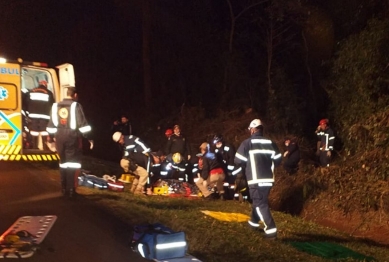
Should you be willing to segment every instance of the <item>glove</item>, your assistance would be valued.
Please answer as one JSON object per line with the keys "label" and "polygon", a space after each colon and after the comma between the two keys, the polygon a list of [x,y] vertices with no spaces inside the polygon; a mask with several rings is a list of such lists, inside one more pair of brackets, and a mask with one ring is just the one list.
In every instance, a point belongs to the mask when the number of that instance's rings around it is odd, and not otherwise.
{"label": "glove", "polygon": [[188,155],[188,162],[190,160],[191,156],[192,155]]}
{"label": "glove", "polygon": [[283,156],[286,157],[288,155],[288,151],[286,151]]}
{"label": "glove", "polygon": [[327,157],[331,157],[331,151],[327,151]]}
{"label": "glove", "polygon": [[94,141],[93,140],[89,140],[90,146],[90,150],[92,150],[94,146]]}

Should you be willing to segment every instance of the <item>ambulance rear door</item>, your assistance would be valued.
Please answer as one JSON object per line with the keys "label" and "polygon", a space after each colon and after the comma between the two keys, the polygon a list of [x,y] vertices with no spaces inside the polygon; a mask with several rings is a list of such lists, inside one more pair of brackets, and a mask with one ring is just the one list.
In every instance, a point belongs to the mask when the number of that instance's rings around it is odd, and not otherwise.
{"label": "ambulance rear door", "polygon": [[66,95],[66,88],[71,86],[75,87],[75,78],[73,65],[68,63],[63,64],[58,66],[57,67],[59,71],[60,97],[60,101],[67,96]]}
{"label": "ambulance rear door", "polygon": [[13,154],[18,154],[22,149],[22,130],[21,97],[21,92],[20,88],[21,82],[21,69],[19,64],[9,63],[0,64],[0,160],[9,158]]}

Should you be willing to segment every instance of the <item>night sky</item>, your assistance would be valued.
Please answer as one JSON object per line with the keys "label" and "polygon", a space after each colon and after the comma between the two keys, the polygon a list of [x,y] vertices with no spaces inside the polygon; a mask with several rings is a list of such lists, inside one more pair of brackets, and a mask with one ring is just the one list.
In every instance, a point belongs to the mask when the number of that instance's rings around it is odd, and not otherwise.
{"label": "night sky", "polygon": [[[122,114],[128,115],[138,136],[163,135],[163,130],[157,131],[157,125],[172,124],[183,105],[204,108],[207,117],[212,118],[218,111],[253,108],[262,117],[267,115],[269,90],[268,77],[272,78],[272,87],[276,94],[282,94],[272,101],[283,112],[277,112],[282,126],[290,131],[305,130],[310,133],[320,118],[327,116],[327,106],[326,95],[321,85],[327,74],[324,61],[333,57],[335,43],[363,29],[367,21],[385,5],[383,1],[357,0],[327,0],[285,1],[289,4],[277,5],[283,1],[219,0],[150,0],[150,15],[151,25],[149,29],[151,78],[151,111],[145,107],[143,70],[142,37],[143,0],[0,0],[0,56],[9,59],[21,58],[26,61],[46,62],[51,67],[64,63],[74,64],[77,87],[80,93],[80,102],[94,131],[95,147],[93,154],[99,157],[113,156],[117,149],[111,140],[110,124]],[[236,19],[232,44],[229,45],[232,18],[227,3],[231,3],[233,15]],[[269,50],[269,28],[276,28],[280,34],[273,38]],[[271,69],[269,72],[268,53],[271,49]],[[270,22],[271,17],[278,18]],[[303,42],[302,31],[305,37]]]}

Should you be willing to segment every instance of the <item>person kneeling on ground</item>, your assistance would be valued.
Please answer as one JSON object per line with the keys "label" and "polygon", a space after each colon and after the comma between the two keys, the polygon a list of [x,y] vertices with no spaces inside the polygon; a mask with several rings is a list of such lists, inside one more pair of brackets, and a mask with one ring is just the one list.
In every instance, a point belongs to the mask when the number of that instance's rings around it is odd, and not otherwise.
{"label": "person kneeling on ground", "polygon": [[219,194],[220,199],[224,200],[224,193],[223,182],[225,178],[225,174],[223,170],[223,163],[221,159],[218,159],[216,154],[210,152],[208,143],[202,143],[200,147],[201,153],[203,155],[202,162],[203,166],[199,176],[199,178],[196,182],[197,186],[203,195],[205,199],[213,199],[212,193],[208,190],[208,186],[213,187],[216,185],[217,190]]}
{"label": "person kneeling on ground", "polygon": [[151,164],[149,152],[151,151],[149,147],[142,141],[137,137],[132,135],[128,136],[123,136],[121,132],[115,132],[112,137],[114,141],[121,144],[124,148],[124,152],[123,157],[120,162],[121,166],[126,173],[131,173],[135,175],[135,179],[133,181],[132,186],[130,191],[136,194],[144,195],[144,187],[146,184],[149,174],[150,164]]}

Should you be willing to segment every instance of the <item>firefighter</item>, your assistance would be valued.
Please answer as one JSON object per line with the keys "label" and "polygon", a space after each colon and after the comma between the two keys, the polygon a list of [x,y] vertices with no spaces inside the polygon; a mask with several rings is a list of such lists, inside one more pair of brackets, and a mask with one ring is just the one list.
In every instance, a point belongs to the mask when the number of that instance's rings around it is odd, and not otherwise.
{"label": "firefighter", "polygon": [[[223,182],[225,178],[225,174],[223,168],[223,163],[221,158],[217,154],[210,152],[208,143],[205,142],[200,145],[200,149],[202,156],[202,163],[198,165],[201,169],[201,172],[199,176],[199,179],[195,182],[197,186],[203,195],[204,199],[208,200],[216,198],[220,198],[221,200],[225,200],[224,193]],[[213,195],[208,189],[208,187],[214,188],[212,187],[216,186],[219,195]]]}
{"label": "firefighter", "polygon": [[248,128],[251,136],[242,142],[237,151],[235,157],[235,163],[245,168],[245,172],[249,188],[250,197],[252,201],[252,208],[251,217],[249,221],[249,225],[254,228],[259,228],[259,222],[261,221],[265,224],[264,230],[266,239],[276,239],[277,235],[277,228],[269,208],[268,197],[271,189],[274,183],[274,168],[280,165],[282,160],[282,156],[276,144],[271,140],[263,137],[263,127],[260,119],[254,119],[250,124]]}
{"label": "firefighter", "polygon": [[126,173],[133,173],[135,176],[130,191],[135,194],[144,195],[144,186],[146,185],[149,175],[151,164],[151,160],[149,152],[151,152],[151,150],[140,138],[133,135],[128,136],[124,136],[121,132],[115,132],[112,137],[113,141],[114,141],[122,145],[124,148],[123,156],[120,162],[121,166]]}
{"label": "firefighter", "polygon": [[[82,136],[88,139],[91,129],[85,117],[82,106],[77,102],[78,94],[74,86],[67,89],[66,97],[61,102],[53,104],[51,111],[51,117],[48,125],[47,130],[56,142],[56,148],[60,158],[59,169],[60,167],[61,183],[62,192],[64,196],[74,197],[76,194],[75,188],[76,186],[75,182],[79,171],[81,167],[82,145]],[[93,140],[89,140],[91,150],[93,147]]]}
{"label": "firefighter", "polygon": [[317,134],[318,141],[317,142],[317,153],[321,167],[327,167],[329,166],[332,154],[335,138],[333,130],[330,128],[328,119],[321,119],[315,133]]}
{"label": "firefighter", "polygon": [[47,81],[41,80],[39,82],[39,86],[31,90],[27,95],[26,107],[27,111],[26,113],[28,118],[28,127],[29,133],[31,137],[32,143],[33,148],[43,150],[44,145],[47,140],[48,133],[46,129],[50,118],[50,111],[54,101],[53,93],[47,88]]}
{"label": "firefighter", "polygon": [[236,176],[238,173],[240,179],[241,174],[240,169],[237,168],[234,163],[235,153],[236,151],[234,146],[224,141],[223,136],[220,134],[213,136],[213,143],[215,146],[215,153],[219,155],[223,160],[224,166],[223,166],[226,177],[225,179],[227,192],[226,193],[226,199],[233,199],[235,194],[239,195],[239,191],[243,189],[241,188],[237,189],[235,185]]}
{"label": "firefighter", "polygon": [[172,129],[168,129],[165,131],[165,135],[168,140],[172,134],[173,136],[173,130]]}

